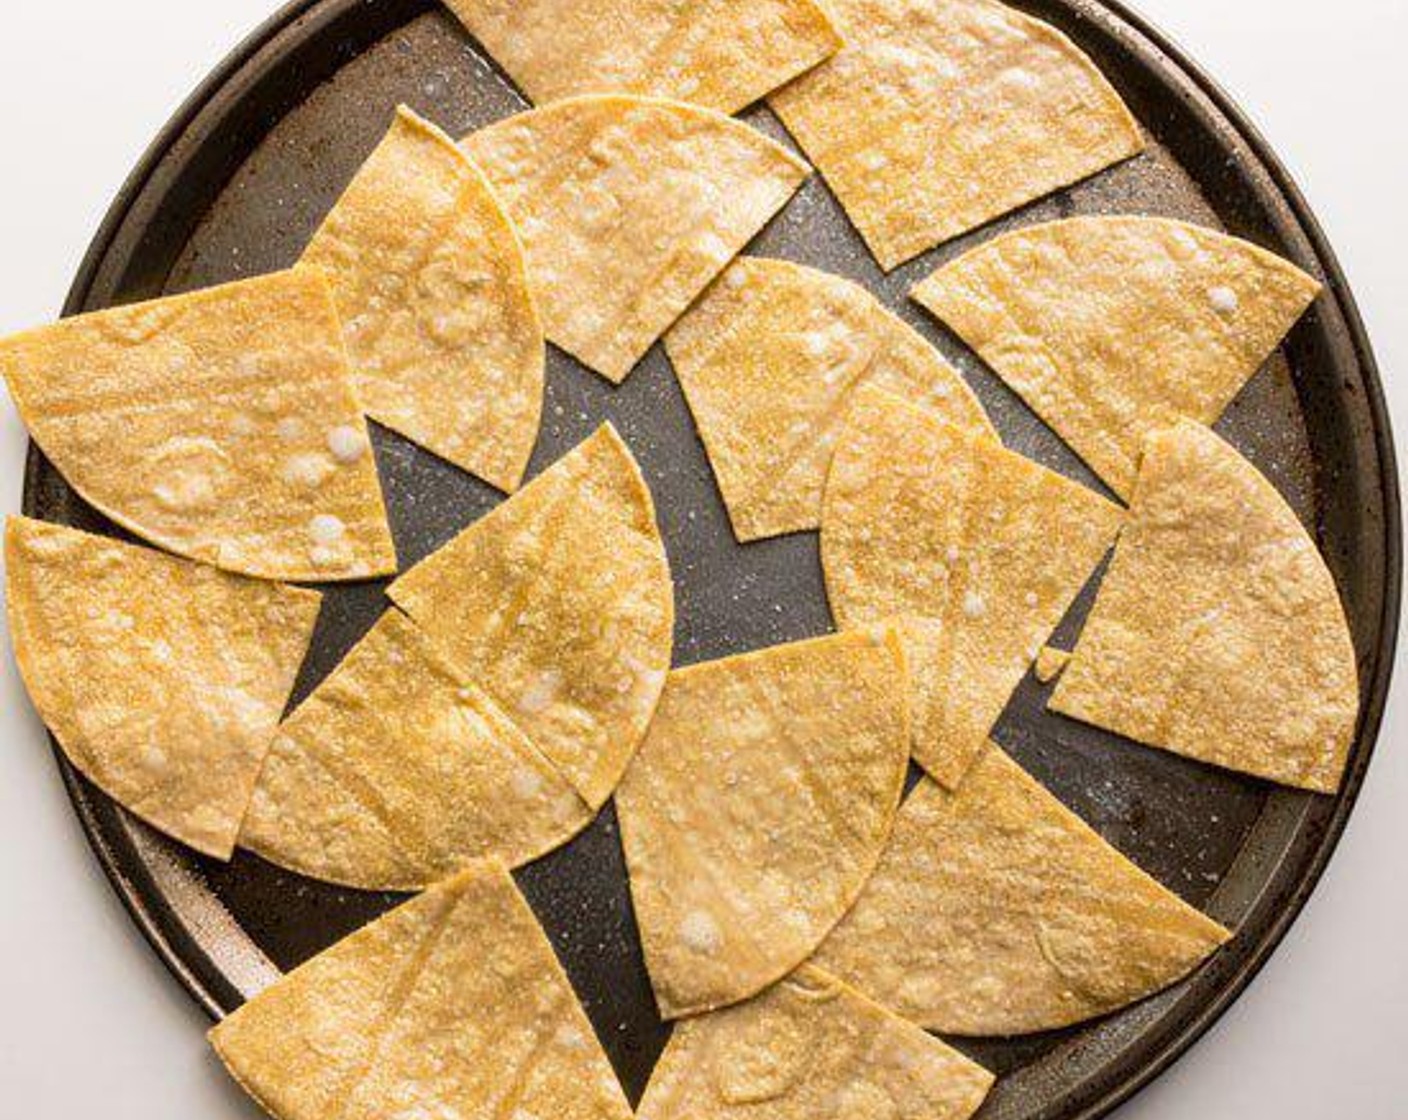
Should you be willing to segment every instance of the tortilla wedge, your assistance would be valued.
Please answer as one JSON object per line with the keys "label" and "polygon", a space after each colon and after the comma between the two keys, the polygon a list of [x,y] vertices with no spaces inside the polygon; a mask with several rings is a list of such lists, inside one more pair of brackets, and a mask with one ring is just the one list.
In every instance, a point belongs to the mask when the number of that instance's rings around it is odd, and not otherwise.
{"label": "tortilla wedge", "polygon": [[366,429],[351,383],[339,321],[327,283],[312,271],[295,270],[178,296],[84,315],[0,341],[0,366],[28,430],[53,464],[86,501],[128,530],[172,552],[241,574],[273,580],[324,581],[361,579],[395,572],[396,558]]}
{"label": "tortilla wedge", "polygon": [[769,98],[772,106],[827,181],[882,267],[888,271],[926,250],[1143,151],[1144,139],[1128,108],[1090,60],[1055,28],[991,0],[832,0],[828,7],[847,44],[838,54]]}
{"label": "tortilla wedge", "polygon": [[1338,790],[1357,725],[1359,698],[1355,649],[1335,582],[1309,533],[1264,476],[1208,428],[1184,421],[1147,439],[1130,519],[1069,666],[1051,699],[1051,709],[1171,752],[1274,781],[1323,793]]}
{"label": "tortilla wedge", "polygon": [[321,600],[314,592],[234,576],[152,550],[52,524],[12,516],[6,524],[6,594],[9,625],[20,671],[36,708],[74,766],[103,791],[157,829],[214,858],[229,859],[265,754],[312,636]]}
{"label": "tortilla wedge", "polygon": [[512,1112],[561,1120],[630,1120],[631,1112],[604,1052],[534,915],[505,871],[479,864],[428,890],[317,956],[249,1001],[210,1032],[210,1041],[234,1078],[276,1120],[380,1120],[391,1117],[481,1117]]}
{"label": "tortilla wedge", "polygon": [[695,1014],[744,1000],[775,982],[805,960],[849,907],[872,870],[890,829],[907,765],[908,726],[903,657],[893,635],[848,634],[785,645],[672,672],[650,730],[617,793],[616,805],[638,926],[657,1002],[666,1019]]}
{"label": "tortilla wedge", "polygon": [[962,428],[997,438],[982,406],[959,374],[915,331],[861,287],[837,276],[786,261],[746,257],[736,260],[706,294],[670,331],[665,344],[704,442],[737,536],[742,541],[819,528],[825,479],[838,434],[843,429],[855,391],[864,384],[886,389]]}
{"label": "tortilla wedge", "polygon": [[370,890],[418,890],[476,860],[491,859],[511,868],[526,863],[563,844],[589,823],[593,812],[486,694],[456,672],[407,617],[392,608],[284,723],[269,750],[240,835],[240,845],[280,865],[316,878]]}
{"label": "tortilla wedge", "polygon": [[302,260],[327,275],[343,322],[357,390],[367,415],[507,493],[521,482],[537,437],[543,398],[545,345],[517,236],[486,181],[443,132],[403,106],[388,131],[315,235]]}
{"label": "tortilla wedge", "polygon": [[994,1081],[993,1075],[957,1051],[814,966],[806,966],[746,1003],[678,1024],[655,1069],[637,1113],[639,1120],[747,1120],[760,1116],[773,1120],[851,1120],[880,1116],[896,1120],[966,1120],[978,1110]]}
{"label": "tortilla wedge", "polygon": [[839,624],[847,629],[894,625],[904,642],[910,670],[915,760],[946,787],[955,788],[1040,649],[1114,541],[1122,511],[1089,490],[1006,449],[992,439],[961,431],[887,393],[866,387],[857,394],[847,433],[840,439],[826,488],[821,543],[828,596]]}
{"label": "tortilla wedge", "polygon": [[572,98],[496,123],[468,137],[462,146],[491,182],[522,235],[530,278],[550,340],[617,384],[701,291],[789,199],[809,173],[807,166],[779,145],[741,122],[695,105],[625,95],[593,95]]}
{"label": "tortilla wedge", "polygon": [[814,963],[852,983],[898,1013],[931,1030],[958,1035],[1014,1035],[1062,1027],[1117,1010],[1178,982],[1230,938],[1229,932],[1158,884],[1104,841],[994,745],[989,743],[956,794],[923,779],[900,809],[891,843],[857,904],[819,950]]}
{"label": "tortilla wedge", "polygon": [[594,812],[609,798],[650,722],[670,665],[673,642],[673,585],[650,494],[629,449],[608,423],[517,494],[389,586],[388,595],[434,640],[463,677],[475,684],[571,784]]}
{"label": "tortilla wedge", "polygon": [[677,98],[728,113],[736,112],[837,51],[842,41],[823,9],[811,0],[719,0],[683,4],[673,0],[451,0],[447,5],[536,104],[578,94],[612,91]]}
{"label": "tortilla wedge", "polygon": [[1316,297],[1320,283],[1287,262],[1250,243],[1183,222],[1140,216],[1080,217],[1020,230],[995,238],[944,267],[915,288],[914,297],[958,333],[1123,499],[1130,495],[1144,437],[1182,417],[1212,424]]}

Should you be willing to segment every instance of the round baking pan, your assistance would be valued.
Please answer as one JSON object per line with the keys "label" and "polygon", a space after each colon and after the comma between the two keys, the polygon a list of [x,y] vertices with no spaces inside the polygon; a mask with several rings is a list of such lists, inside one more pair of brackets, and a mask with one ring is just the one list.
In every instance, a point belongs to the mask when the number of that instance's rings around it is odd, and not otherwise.
{"label": "round baking pan", "polygon": [[[1345,599],[1364,685],[1361,726],[1342,792],[1333,798],[1288,791],[1136,746],[1045,712],[1046,687],[1027,679],[994,731],[998,741],[1113,843],[1170,888],[1239,931],[1235,941],[1187,981],[1162,995],[1090,1025],[1016,1040],[962,1040],[959,1045],[1002,1075],[982,1115],[990,1120],[1050,1120],[1100,1116],[1149,1080],[1205,1031],[1264,964],[1323,871],[1363,782],[1381,717],[1394,650],[1401,570],[1398,495],[1390,432],[1372,355],[1344,279],[1315,221],[1275,156],[1216,86],[1151,27],[1118,4],[1078,0],[1026,0],[1018,5],[1064,29],[1103,69],[1147,128],[1149,153],[883,276],[820,181],[815,176],[750,250],[807,262],[860,280],[940,347],[975,385],[1009,446],[1097,487],[1099,482],[964,346],[906,300],[909,287],[938,264],[1001,229],[1081,212],[1137,212],[1185,217],[1259,242],[1326,280],[1326,293],[1231,407],[1218,428],[1259,465],[1314,530]],[[404,101],[457,135],[522,108],[524,100],[457,23],[431,0],[306,0],[287,6],[235,52],[179,111],[122,190],[83,265],[65,310],[70,314],[289,266]],[[619,390],[555,351],[549,354],[549,387],[535,473],[609,417],[632,444],[654,492],[678,587],[677,663],[689,663],[829,630],[814,533],[737,546],[679,389],[658,346]],[[59,758],[66,782],[96,852],[138,924],[179,979],[214,1017],[399,900],[312,883],[242,853],[228,866],[199,857],[134,822]],[[669,1032],[656,1015],[637,940],[611,808],[573,844],[518,873],[633,1101]],[[402,564],[418,560],[502,499],[488,488],[385,431],[373,433]],[[332,588],[294,698],[305,695],[385,607],[380,584]],[[23,508],[30,515],[115,533],[73,493],[37,450],[30,453]],[[1070,641],[1092,598],[1089,588],[1057,635]],[[786,136],[765,108],[744,117],[780,140]]]}

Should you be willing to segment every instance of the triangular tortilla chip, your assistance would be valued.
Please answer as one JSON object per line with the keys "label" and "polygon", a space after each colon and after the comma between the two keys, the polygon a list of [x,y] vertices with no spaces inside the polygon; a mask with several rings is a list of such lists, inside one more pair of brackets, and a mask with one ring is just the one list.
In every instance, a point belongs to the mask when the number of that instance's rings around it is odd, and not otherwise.
{"label": "triangular tortilla chip", "polygon": [[687,3],[663,0],[447,0],[450,8],[524,92],[539,104],[577,94],[612,91],[677,98],[729,113],[738,111],[837,51],[842,41],[824,12],[813,0],[711,0]]}
{"label": "triangular tortilla chip", "polygon": [[1013,1035],[1062,1027],[1107,1013],[1157,992],[1183,978],[1230,937],[1230,933],[1154,881],[1113,848],[991,743],[956,794],[923,779],[900,810],[891,842],[859,901],[822,947],[814,961],[906,1017],[930,1029],[960,1035]]}
{"label": "triangular tortilla chip", "polygon": [[106,793],[153,826],[208,855],[228,859],[268,747],[310,641],[321,598],[313,592],[233,576],[157,552],[56,525],[10,517],[6,529],[6,595],[10,630],[21,673],[37,710],[75,766]]}
{"label": "triangular tortilla chip", "polygon": [[1212,424],[1316,296],[1320,284],[1291,264],[1247,242],[1181,222],[1148,217],[1118,216],[1070,219],[1004,234],[954,261],[917,286],[913,297],[946,322],[1123,498],[1130,494],[1144,437],[1182,416]]}
{"label": "triangular tortilla chip", "polygon": [[981,405],[963,380],[921,336],[859,286],[839,277],[789,262],[748,257],[737,260],[667,335],[666,345],[702,437],[739,540],[746,541],[819,527],[825,476],[855,390],[866,383],[893,392],[960,427],[997,438]]}
{"label": "triangular tortilla chip", "polygon": [[566,1120],[630,1120],[631,1112],[611,1067],[540,926],[506,872],[478,865],[422,894],[304,964],[232,1014],[210,1032],[210,1041],[236,1080],[276,1120],[372,1120],[530,1116]]}
{"label": "triangular tortilla chip", "polygon": [[1201,425],[1185,422],[1149,437],[1135,491],[1131,516],[1074,655],[1051,700],[1052,709],[1172,752],[1286,784],[1326,793],[1337,791],[1357,724],[1358,690],[1355,650],[1334,581],[1308,532],[1269,482],[1230,446]]}
{"label": "triangular tortilla chip", "polygon": [[387,594],[435,640],[463,675],[482,689],[595,810],[608,799],[650,722],[670,665],[673,640],[673,586],[649,491],[628,448],[609,423],[516,495],[391,585]]}
{"label": "triangular tortilla chip", "polygon": [[989,1072],[917,1026],[888,1011],[818,968],[807,966],[748,1002],[679,1024],[654,1071],[636,1116],[641,1120],[801,1120],[965,1120],[978,1110],[995,1079]]}
{"label": "triangular tortilla chip", "polygon": [[422,888],[475,860],[489,858],[510,867],[526,863],[567,841],[591,821],[591,809],[486,695],[455,671],[408,618],[392,608],[285,723],[269,749],[238,843],[274,862],[313,877],[364,889],[405,890]]}
{"label": "triangular tortilla chip", "polygon": [[787,150],[746,125],[712,111],[682,103],[620,95],[576,97],[499,122],[465,139],[464,149],[490,180],[524,237],[529,273],[549,339],[613,382],[621,382],[650,347],[719,272],[790,198],[808,174],[808,168]]}
{"label": "triangular tortilla chip", "polygon": [[655,719],[617,794],[617,809],[638,926],[658,1005],[667,1019],[706,1011],[745,999],[778,980],[806,959],[853,902],[888,836],[907,766],[908,723],[904,663],[896,638],[849,634],[790,644],[672,672]]}
{"label": "triangular tortilla chip", "polygon": [[357,391],[369,416],[502,490],[513,491],[521,480],[536,441],[543,399],[545,345],[517,236],[486,181],[444,133],[402,106],[386,137],[368,159],[309,245],[303,262],[325,271],[345,327]]}
{"label": "triangular tortilla chip", "polygon": [[79,317],[0,341],[0,366],[29,432],[64,477],[89,503],[132,532],[172,552],[257,578],[317,581],[360,579],[395,572],[396,558],[363,417],[352,387],[339,322],[327,283],[312,271],[297,270]]}
{"label": "triangular tortilla chip", "polygon": [[770,97],[771,105],[828,182],[881,265],[889,270],[930,248],[1142,151],[1144,143],[1138,126],[1119,97],[1089,59],[1055,28],[991,0],[831,0],[829,7],[847,43],[836,56]]}
{"label": "triangular tortilla chip", "polygon": [[956,786],[1039,651],[1115,538],[1122,511],[1091,491],[1004,448],[994,440],[964,432],[884,392],[866,387],[857,396],[848,428],[838,444],[825,496],[821,547],[828,595],[839,624],[848,629],[894,624],[903,638],[910,666],[915,759],[948,788]]}

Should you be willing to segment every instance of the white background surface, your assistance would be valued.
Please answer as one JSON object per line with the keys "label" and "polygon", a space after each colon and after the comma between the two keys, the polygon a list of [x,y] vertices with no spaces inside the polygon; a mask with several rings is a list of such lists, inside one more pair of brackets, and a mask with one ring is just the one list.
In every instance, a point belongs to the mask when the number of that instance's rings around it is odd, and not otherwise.
{"label": "white background surface", "polygon": [[[72,814],[39,727],[6,655],[0,667],[0,1115],[45,1120],[101,1115],[106,1120],[253,1120],[258,1112],[231,1088],[203,1043],[206,1021],[144,943],[100,873]],[[1408,755],[1402,750],[1408,712],[1399,687],[1361,805],[1324,883],[1270,966],[1213,1032],[1163,1078],[1119,1113],[1121,1120],[1325,1120],[1398,1120],[1408,1116],[1408,1014]],[[0,333],[52,318],[110,199],[153,135],[198,80],[275,6],[275,0],[69,0],[7,1],[0,41],[0,117],[6,124],[0,167]],[[1337,246],[1375,341],[1401,437],[1408,432],[1408,181],[1408,69],[1401,49],[1408,36],[1407,0],[1139,0],[1141,6],[1231,90],[1290,165]],[[18,510],[25,438],[9,404],[0,404],[0,507]]]}

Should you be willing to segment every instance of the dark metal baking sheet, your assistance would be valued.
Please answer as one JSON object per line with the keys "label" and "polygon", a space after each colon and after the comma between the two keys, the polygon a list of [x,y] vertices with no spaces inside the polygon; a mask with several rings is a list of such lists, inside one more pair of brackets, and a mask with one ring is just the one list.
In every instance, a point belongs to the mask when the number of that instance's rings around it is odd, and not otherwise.
{"label": "dark metal baking sheet", "polygon": [[[1091,0],[1025,0],[1019,5],[1063,28],[1091,54],[1129,102],[1154,140],[1149,154],[882,276],[818,179],[761,236],[753,251],[791,257],[860,279],[938,345],[971,378],[1010,446],[1096,486],[1088,472],[964,347],[904,299],[916,278],[994,230],[1077,212],[1130,211],[1176,215],[1219,226],[1272,248],[1326,279],[1329,291],[1231,407],[1220,428],[1272,478],[1316,531],[1347,603],[1363,675],[1363,723],[1342,794],[1332,799],[1286,791],[1127,744],[1044,712],[1045,688],[1028,679],[995,732],[1000,742],[1115,844],[1175,891],[1241,930],[1233,944],[1178,989],[1091,1025],[1014,1041],[962,1043],[1003,1076],[982,1115],[990,1120],[1050,1120],[1101,1115],[1154,1076],[1206,1029],[1255,974],[1304,903],[1330,855],[1365,776],[1388,685],[1400,594],[1400,516],[1390,433],[1372,356],[1345,282],[1311,214],[1268,147],[1208,79],[1130,11]],[[288,266],[403,100],[456,133],[517,110],[524,102],[457,24],[430,0],[302,0],[287,7],[240,48],[181,109],[124,188],[86,258],[65,311],[72,313]],[[678,388],[658,347],[619,390],[554,351],[536,472],[609,416],[632,444],[653,487],[678,584],[677,661],[688,662],[818,633],[829,627],[814,535],[736,546]],[[229,866],[202,859],[141,827],[59,760],[75,804],[102,863],[143,931],[176,975],[213,1016],[227,1012],[275,975],[343,936],[397,900],[314,884],[242,854]],[[519,874],[633,1100],[668,1033],[655,1015],[637,943],[611,811],[574,843]],[[421,557],[499,500],[488,488],[380,430],[376,445],[403,562]],[[383,608],[378,584],[332,591],[297,691],[303,696]],[[110,532],[34,449],[26,476],[25,512]],[[764,108],[746,118],[778,138],[784,135]],[[1063,627],[1073,634],[1089,594]]]}

